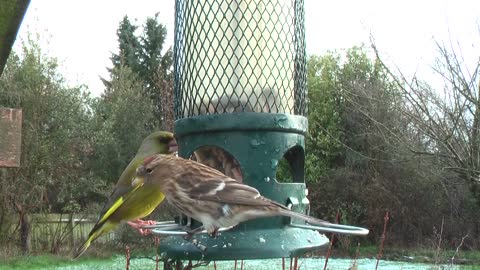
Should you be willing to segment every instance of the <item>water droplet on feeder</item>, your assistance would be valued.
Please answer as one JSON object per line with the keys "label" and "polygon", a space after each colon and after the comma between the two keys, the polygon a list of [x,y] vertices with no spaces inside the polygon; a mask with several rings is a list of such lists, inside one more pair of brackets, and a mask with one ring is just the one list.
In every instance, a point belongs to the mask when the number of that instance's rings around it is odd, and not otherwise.
{"label": "water droplet on feeder", "polygon": [[274,118],[274,124],[278,126],[279,127],[284,127],[284,123],[283,122],[288,120],[287,116],[283,115],[279,116],[278,116]]}
{"label": "water droplet on feeder", "polygon": [[280,116],[276,116],[274,119],[276,122],[281,121],[285,121],[287,120],[287,116],[285,115],[278,115]]}
{"label": "water droplet on feeder", "polygon": [[270,176],[269,178],[268,176],[264,178],[265,182],[269,182],[270,180]]}
{"label": "water droplet on feeder", "polygon": [[276,168],[278,164],[278,160],[274,159],[272,159],[271,162],[271,167],[272,169]]}
{"label": "water droplet on feeder", "polygon": [[282,243],[281,248],[283,250],[285,250],[285,247]]}
{"label": "water droplet on feeder", "polygon": [[230,247],[233,245],[231,243],[227,243],[227,246]]}
{"label": "water droplet on feeder", "polygon": [[204,245],[200,245],[199,243],[198,248],[202,251],[204,251],[208,248]]}
{"label": "water droplet on feeder", "polygon": [[265,243],[266,241],[264,238],[260,237],[259,240],[260,243]]}
{"label": "water droplet on feeder", "polygon": [[261,143],[256,139],[252,139],[250,142],[250,143],[254,148],[259,146]]}

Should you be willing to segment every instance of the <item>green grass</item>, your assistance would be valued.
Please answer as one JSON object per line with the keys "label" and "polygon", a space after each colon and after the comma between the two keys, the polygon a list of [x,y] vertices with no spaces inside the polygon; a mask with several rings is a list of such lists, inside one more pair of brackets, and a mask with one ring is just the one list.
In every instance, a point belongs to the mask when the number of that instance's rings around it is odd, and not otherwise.
{"label": "green grass", "polygon": [[98,266],[102,264],[106,265],[110,263],[111,258],[90,258],[92,257],[81,258],[77,260],[72,260],[71,258],[59,256],[51,255],[39,255],[35,256],[17,257],[0,262],[0,270],[19,269],[39,270],[50,269],[55,269],[55,268],[81,264],[86,265]]}
{"label": "green grass", "polygon": [[480,270],[480,265],[463,265],[465,266],[461,266],[460,269],[461,270]]}
{"label": "green grass", "polygon": [[[20,269],[39,270],[59,269],[80,266],[81,269],[117,269],[120,263],[122,270],[125,266],[125,256],[124,251],[114,250],[110,248],[91,248],[84,254],[79,259],[73,260],[70,255],[64,255],[40,254],[29,256],[14,256],[10,258],[3,256],[0,260],[0,270]],[[131,251],[131,258],[149,256],[151,257],[155,255],[155,250],[135,247]],[[143,264],[152,264],[152,260],[138,260],[132,259],[131,263],[133,267],[140,262]],[[131,268],[134,269],[144,269],[142,268]]]}
{"label": "green grass", "polygon": [[[125,259],[120,255],[109,258],[97,259],[87,258],[73,261],[54,256],[42,255],[23,260],[10,260],[8,264],[4,265],[0,264],[0,269],[17,269],[68,270],[92,270],[125,269]],[[449,265],[437,266],[422,264],[417,264],[406,262],[401,262],[381,261],[379,269],[393,269],[397,270],[402,269],[414,270],[412,269],[431,270],[445,269],[466,270],[480,270],[479,266],[467,266],[450,268]],[[245,261],[244,270],[260,270],[281,269],[281,259],[271,259],[267,260],[257,260]],[[324,258],[300,258],[299,263],[303,265],[302,269],[321,269],[325,262]],[[136,259],[131,261],[130,269],[155,269],[155,262],[147,259]],[[332,258],[329,262],[329,269],[346,269],[351,266],[352,259],[338,259]],[[357,261],[359,265],[359,269],[372,269],[376,263],[375,259],[361,259]],[[234,261],[220,261],[216,263],[217,269],[222,270],[233,269]],[[197,268],[200,270],[213,270],[213,262],[209,266]],[[287,269],[289,262],[287,258]]]}
{"label": "green grass", "polygon": [[[392,248],[386,247],[383,252],[383,259],[397,261],[405,261],[423,263],[435,263],[436,260],[439,263],[448,263],[455,253],[455,250],[440,250],[436,259],[437,251],[432,249],[420,248],[410,248],[406,249],[398,248]],[[480,270],[480,266],[478,267],[475,265],[480,265],[480,250],[470,250],[468,251],[460,251],[455,256],[454,264],[458,265],[461,264],[468,264],[476,268],[466,268],[469,269],[476,269]],[[378,252],[378,246],[360,246],[360,257],[376,257]],[[354,258],[356,249],[352,247],[348,251],[348,253],[341,257],[347,257]]]}
{"label": "green grass", "polygon": [[[21,256],[0,260],[0,270],[20,269],[39,270],[49,270],[58,269],[62,270],[71,269],[91,270],[98,269],[123,269],[125,265],[124,253],[120,251],[115,252],[102,249],[98,249],[86,254],[79,259],[73,261],[70,257],[45,254],[23,257]],[[410,265],[416,263],[434,263],[435,250],[423,249],[386,249],[385,254],[383,258],[390,261],[405,261],[404,265]],[[132,249],[131,269],[154,269],[156,262],[146,259],[138,259],[138,256],[153,256],[153,250]],[[453,269],[468,270],[480,270],[480,251],[461,251],[456,258],[461,259],[465,259],[471,264],[462,266]],[[373,263],[378,248],[374,246],[366,246],[361,248],[360,253],[360,257],[367,258]],[[319,263],[323,266],[322,258],[316,259],[300,259],[300,261],[305,260],[307,269],[314,269],[315,264]],[[451,258],[455,251],[441,251],[439,256],[443,259]],[[245,269],[257,269],[258,265],[250,265],[255,262],[248,262]],[[353,256],[347,254],[343,260],[348,262],[346,268],[348,268],[348,263],[352,261]],[[219,269],[230,269],[229,267],[225,268],[225,265],[230,266],[231,262],[225,264],[219,263]],[[340,260],[338,254],[332,257],[331,263]],[[272,263],[279,263],[281,260],[272,260]],[[391,269],[387,266],[379,269]],[[448,265],[445,259],[442,263]],[[413,257],[412,259],[405,258],[408,256]],[[401,267],[392,269],[406,269]],[[399,262],[395,265],[403,265]],[[433,265],[431,269],[437,269]],[[364,269],[368,269],[363,265]],[[449,269],[448,267],[443,269]]]}

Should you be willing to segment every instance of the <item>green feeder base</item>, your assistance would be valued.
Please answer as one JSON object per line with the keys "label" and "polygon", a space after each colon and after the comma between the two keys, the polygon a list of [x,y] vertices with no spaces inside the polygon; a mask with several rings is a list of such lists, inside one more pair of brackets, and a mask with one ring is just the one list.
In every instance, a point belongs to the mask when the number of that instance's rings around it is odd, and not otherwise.
{"label": "green feeder base", "polygon": [[316,231],[287,227],[280,229],[266,229],[244,230],[234,229],[219,233],[215,239],[205,234],[195,235],[192,239],[187,241],[181,236],[169,236],[161,240],[158,250],[158,252],[163,259],[195,260],[231,260],[243,258],[254,259],[280,258],[283,257],[298,257],[311,250],[317,250],[329,242],[328,238]]}

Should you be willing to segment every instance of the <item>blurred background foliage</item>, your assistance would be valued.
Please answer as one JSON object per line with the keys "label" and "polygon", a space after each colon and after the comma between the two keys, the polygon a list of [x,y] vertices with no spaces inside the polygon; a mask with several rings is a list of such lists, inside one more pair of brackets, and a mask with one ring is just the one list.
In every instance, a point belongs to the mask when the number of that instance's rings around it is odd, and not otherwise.
{"label": "blurred background foliage", "polygon": [[[306,140],[305,171],[313,215],[333,221],[339,212],[341,222],[370,228],[371,234],[363,241],[373,244],[378,243],[386,210],[391,214],[387,243],[398,246],[431,246],[442,224],[443,246],[453,248],[468,233],[464,248],[479,248],[479,195],[478,191],[480,142],[477,135],[478,83],[478,67],[475,73],[464,74],[462,63],[449,48],[438,44],[438,74],[445,82],[444,89],[434,89],[420,78],[407,79],[397,69],[393,72],[384,64],[374,48],[356,47],[319,56],[308,56],[307,77],[309,107],[308,114],[309,128]],[[12,52],[0,81],[0,107],[23,108],[23,128],[21,168],[0,168],[0,243],[6,247],[14,246],[25,253],[30,251],[28,236],[31,225],[27,215],[35,213],[97,214],[123,169],[135,153],[142,139],[154,130],[171,128],[172,51],[163,47],[167,31],[156,16],[147,19],[141,27],[133,23],[126,17],[121,21],[117,33],[120,52],[113,54],[109,78],[102,78],[105,88],[102,96],[92,97],[84,85],[69,87],[59,72],[57,60],[44,54],[38,44],[38,37],[32,35],[20,52]],[[282,162],[277,177],[283,181],[290,178],[287,162]],[[124,231],[117,240],[124,244],[135,237]]]}

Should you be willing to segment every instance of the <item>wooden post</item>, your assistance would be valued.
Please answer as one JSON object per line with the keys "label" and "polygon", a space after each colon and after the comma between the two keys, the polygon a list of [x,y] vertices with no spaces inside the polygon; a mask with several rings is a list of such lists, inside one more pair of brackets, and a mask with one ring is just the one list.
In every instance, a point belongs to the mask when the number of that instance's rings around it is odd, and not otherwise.
{"label": "wooden post", "polygon": [[20,167],[21,147],[21,139],[22,117],[22,110],[20,109],[0,108],[0,167]]}
{"label": "wooden post", "polygon": [[72,213],[70,214],[69,231],[70,236],[69,239],[70,245],[73,249],[75,246],[75,242],[74,229],[75,225],[74,214]]}
{"label": "wooden post", "polygon": [[31,250],[31,227],[29,218],[26,213],[22,210],[19,213],[20,229],[20,243],[23,256],[24,255],[29,255]]}

